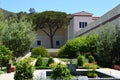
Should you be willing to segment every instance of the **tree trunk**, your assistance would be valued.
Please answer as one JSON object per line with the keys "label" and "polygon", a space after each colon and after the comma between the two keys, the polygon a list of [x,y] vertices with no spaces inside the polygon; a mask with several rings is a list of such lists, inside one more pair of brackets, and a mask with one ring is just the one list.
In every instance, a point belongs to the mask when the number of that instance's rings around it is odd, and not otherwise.
{"label": "tree trunk", "polygon": [[54,48],[53,40],[53,36],[50,36],[50,40],[51,48]]}
{"label": "tree trunk", "polygon": [[53,38],[56,32],[59,28],[60,27],[56,27],[53,31],[53,28],[51,27],[49,27],[49,33],[43,29],[42,30],[50,39],[51,48],[54,48]]}

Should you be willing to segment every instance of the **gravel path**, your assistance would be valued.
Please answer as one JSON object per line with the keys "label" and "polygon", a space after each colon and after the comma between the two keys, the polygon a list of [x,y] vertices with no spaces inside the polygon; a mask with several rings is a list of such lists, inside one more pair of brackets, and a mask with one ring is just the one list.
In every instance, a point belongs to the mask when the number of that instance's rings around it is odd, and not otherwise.
{"label": "gravel path", "polygon": [[57,63],[67,64],[65,62],[61,61],[57,58],[54,58],[54,61]]}

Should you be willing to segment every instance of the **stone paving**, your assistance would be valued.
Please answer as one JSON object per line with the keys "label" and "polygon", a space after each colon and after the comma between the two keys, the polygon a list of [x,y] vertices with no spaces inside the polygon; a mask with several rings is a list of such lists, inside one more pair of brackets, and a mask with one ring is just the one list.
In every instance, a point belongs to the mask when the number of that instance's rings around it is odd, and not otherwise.
{"label": "stone paving", "polygon": [[[97,71],[108,75],[111,75],[112,77],[120,79],[120,71],[112,69],[106,68],[99,68],[101,69],[97,69]],[[0,75],[0,80],[14,80],[14,72],[10,73],[7,73]],[[52,71],[51,70],[47,70],[43,69],[44,70],[35,70],[33,80],[40,80],[40,76],[42,72],[48,71]]]}
{"label": "stone paving", "polygon": [[109,75],[115,78],[116,78],[120,79],[120,71],[118,70],[107,68],[99,68],[101,69],[97,69],[96,71]]}
{"label": "stone paving", "polygon": [[10,73],[7,73],[0,75],[0,80],[14,80],[14,72]]}
{"label": "stone paving", "polygon": [[[16,73],[12,72],[11,73],[7,73],[0,75],[0,80],[14,80],[14,74]],[[44,70],[36,70],[35,69],[34,74],[33,80],[40,80],[40,76],[41,72],[46,71]]]}

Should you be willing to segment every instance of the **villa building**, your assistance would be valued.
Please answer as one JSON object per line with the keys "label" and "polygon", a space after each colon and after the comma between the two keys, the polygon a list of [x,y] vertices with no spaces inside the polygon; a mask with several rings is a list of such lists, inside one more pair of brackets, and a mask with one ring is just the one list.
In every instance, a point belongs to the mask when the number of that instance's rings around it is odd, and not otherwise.
{"label": "villa building", "polygon": [[[101,25],[106,25],[104,24],[109,23],[118,27],[120,27],[120,5],[118,5],[118,6],[108,12],[102,16],[100,17],[94,17],[92,13],[87,12],[83,11],[81,12],[75,13],[69,16],[70,21],[67,29],[63,28],[59,29],[57,32],[54,37],[54,48],[58,48],[65,44],[67,40],[69,40],[82,35],[87,35],[94,32],[95,33],[100,29]],[[36,39],[33,44],[33,47],[40,46],[40,45],[46,47],[46,48],[50,48],[50,44],[49,37],[44,33],[40,30],[37,31],[37,35]]]}
{"label": "villa building", "polygon": [[[103,28],[105,24],[109,23],[110,24],[118,27],[119,28],[116,28],[120,30],[120,4],[114,8],[113,9],[109,11],[105,14],[95,21],[91,23],[86,27],[76,33],[75,36],[76,37],[83,35],[88,35],[92,33],[97,33],[102,26]],[[109,26],[110,29],[112,26]]]}
{"label": "villa building", "polygon": [[70,17],[70,22],[68,26],[68,40],[72,39],[76,37],[76,33],[79,31],[80,31],[84,28],[86,27],[91,23],[98,19],[100,17],[95,17],[91,16],[94,15],[92,13],[88,13],[88,12],[83,11],[81,12],[75,13],[70,16],[69,19]]}
{"label": "villa building", "polygon": [[[59,29],[58,30],[55,35],[53,39],[54,48],[59,48],[65,44],[67,40],[75,38],[75,34],[80,30],[83,28],[84,28],[89,24],[97,19],[99,17],[94,17],[93,18],[92,13],[88,13],[88,12],[83,11],[78,13],[72,14],[73,15],[69,16],[70,22],[69,26],[67,28],[63,28]],[[47,48],[50,48],[51,47],[50,43],[50,39],[49,38],[43,31],[39,30],[35,31],[37,32],[37,36],[36,39],[33,44],[33,47],[39,46],[43,46]],[[49,31],[47,28],[46,31]]]}

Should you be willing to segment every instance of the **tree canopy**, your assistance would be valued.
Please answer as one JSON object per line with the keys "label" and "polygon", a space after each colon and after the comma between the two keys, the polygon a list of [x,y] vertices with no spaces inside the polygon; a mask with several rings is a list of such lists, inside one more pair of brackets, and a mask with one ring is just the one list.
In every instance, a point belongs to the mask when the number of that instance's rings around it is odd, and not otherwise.
{"label": "tree canopy", "polygon": [[[30,47],[32,42],[33,42],[34,38],[35,38],[35,34],[33,30],[32,24],[33,23],[29,21],[27,17],[27,14],[21,13],[17,14],[9,15],[10,16],[6,17],[6,24],[1,26],[2,30],[2,34],[1,39],[2,39],[2,43],[8,47],[9,47],[10,50],[14,51],[14,57],[18,57],[24,55],[24,53],[28,50],[29,50]],[[5,23],[4,21],[3,23]]]}
{"label": "tree canopy", "polygon": [[[44,12],[36,14],[34,17],[33,22],[35,26],[36,31],[38,29],[39,29],[43,31],[50,39],[51,47],[51,48],[55,47],[53,45],[53,38],[56,32],[59,28],[66,27],[68,23],[68,21],[67,14],[63,12],[53,11],[44,11]],[[47,27],[49,30],[50,31],[45,30]]]}
{"label": "tree canopy", "polygon": [[66,43],[59,51],[59,56],[66,55],[68,57],[73,58],[78,56],[79,54],[77,53],[83,54],[88,52],[92,52],[90,53],[94,52],[92,51],[96,52],[97,44],[96,46],[97,41],[96,43],[97,37],[97,35],[93,35],[95,34],[88,36],[83,36],[67,41]]}
{"label": "tree canopy", "polygon": [[113,55],[114,55],[112,51],[113,51],[114,47],[115,46],[113,46],[116,41],[116,36],[117,38],[116,34],[117,36],[116,31],[116,26],[108,23],[109,24],[107,24],[101,27],[104,27],[100,29],[98,33],[99,33],[98,36],[99,36],[97,40],[97,52],[101,57],[102,58],[100,63],[106,63],[101,65],[105,66],[107,62],[108,65],[109,63],[108,67],[111,67],[113,59]]}

